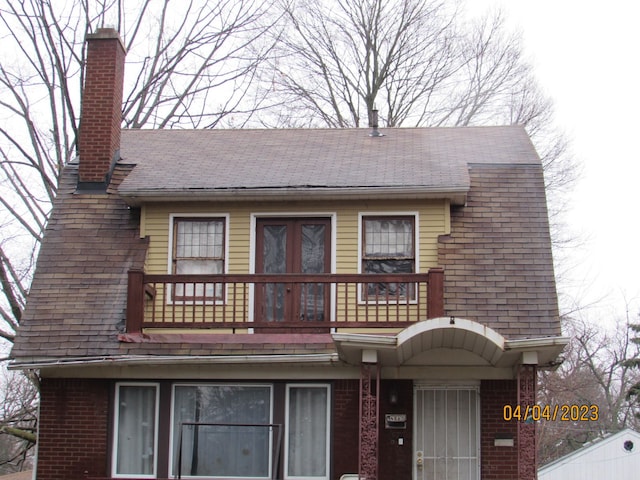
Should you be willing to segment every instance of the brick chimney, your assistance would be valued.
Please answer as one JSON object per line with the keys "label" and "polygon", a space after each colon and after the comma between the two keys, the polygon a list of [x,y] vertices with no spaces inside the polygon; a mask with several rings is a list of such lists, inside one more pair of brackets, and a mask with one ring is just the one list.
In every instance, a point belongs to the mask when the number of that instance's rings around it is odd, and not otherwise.
{"label": "brick chimney", "polygon": [[78,145],[79,163],[78,190],[104,190],[108,184],[114,164],[119,158],[122,109],[124,67],[126,51],[123,43],[117,31],[111,28],[101,28],[96,33],[87,35],[87,53]]}

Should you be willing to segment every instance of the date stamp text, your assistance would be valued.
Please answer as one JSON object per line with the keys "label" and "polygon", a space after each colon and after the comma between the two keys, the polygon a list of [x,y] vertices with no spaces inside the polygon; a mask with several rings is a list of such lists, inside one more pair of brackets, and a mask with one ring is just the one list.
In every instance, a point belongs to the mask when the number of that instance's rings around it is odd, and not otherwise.
{"label": "date stamp text", "polygon": [[583,421],[597,421],[599,418],[599,409],[598,405],[559,404],[555,405],[504,405],[503,410],[503,421],[538,421],[542,420],[551,421],[570,421],[574,422]]}

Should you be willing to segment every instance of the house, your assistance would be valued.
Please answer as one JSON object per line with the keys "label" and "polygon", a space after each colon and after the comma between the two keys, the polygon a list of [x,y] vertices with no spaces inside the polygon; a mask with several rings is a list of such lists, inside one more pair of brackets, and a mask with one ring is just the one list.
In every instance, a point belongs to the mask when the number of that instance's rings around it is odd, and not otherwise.
{"label": "house", "polygon": [[630,429],[625,429],[621,431],[590,442],[579,449],[540,468],[538,475],[538,480],[571,480],[575,479],[586,480],[593,480],[605,478],[613,478],[621,480],[633,480],[637,478],[640,467],[640,433]]}
{"label": "house", "polygon": [[370,479],[535,479],[535,424],[516,420],[516,408],[534,405],[537,369],[553,366],[568,340],[561,335],[541,162],[522,127],[305,130],[120,130],[124,49],[115,30],[103,29],[89,36],[78,162],[65,168],[39,257],[25,315],[12,352],[12,368],[32,371],[41,378],[37,479],[250,478],[337,480],[345,474]]}

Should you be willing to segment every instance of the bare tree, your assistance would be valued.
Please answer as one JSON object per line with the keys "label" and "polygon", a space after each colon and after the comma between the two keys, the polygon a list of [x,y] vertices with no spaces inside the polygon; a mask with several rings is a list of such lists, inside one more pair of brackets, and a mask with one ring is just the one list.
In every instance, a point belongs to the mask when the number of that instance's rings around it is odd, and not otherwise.
{"label": "bare tree", "polygon": [[[629,359],[638,357],[640,349],[629,341],[628,317],[608,329],[591,321],[569,318],[564,324],[572,338],[563,363],[556,371],[541,372],[539,399],[541,405],[548,405],[552,408],[567,406],[563,419],[559,413],[555,420],[542,419],[538,429],[538,439],[539,459],[542,464],[547,463],[580,447],[584,444],[607,433],[613,433],[628,427],[640,428],[640,421],[633,414],[633,403],[626,398],[628,390],[640,380],[640,374],[628,363]],[[586,405],[595,407],[578,420],[567,408]]]}
{"label": "bare tree", "polygon": [[265,95],[273,100],[273,106],[260,114],[263,125],[282,127],[350,127],[371,126],[372,110],[378,108],[382,127],[438,126],[463,126],[497,124],[519,124],[525,126],[543,162],[557,271],[562,280],[564,247],[576,245],[576,239],[563,224],[567,194],[580,172],[565,136],[554,123],[553,103],[540,89],[529,63],[523,54],[521,35],[508,30],[499,10],[468,20],[461,3],[442,0],[351,0],[317,2],[307,0],[279,0],[286,22],[282,31],[278,31],[277,53],[268,62],[269,68],[261,77]]}
{"label": "bare tree", "polygon": [[[188,1],[150,0],[129,1],[111,0],[55,2],[51,0],[0,0],[0,33],[2,40],[0,59],[0,226],[2,233],[0,244],[0,338],[10,345],[21,321],[35,261],[62,169],[76,155],[76,149],[86,50],[85,36],[100,27],[111,24],[120,31],[128,51],[122,126],[135,128],[242,126],[261,105],[260,98],[248,94],[253,77],[271,46],[264,36],[274,23],[269,2],[256,0]],[[4,384],[5,401],[18,409],[1,411],[2,438],[13,435],[21,449],[4,462],[22,462],[36,438],[30,429],[34,411],[26,408],[12,389],[12,382]]]}
{"label": "bare tree", "polygon": [[120,0],[54,2],[38,0],[2,0],[0,5],[3,51],[0,66],[0,224],[4,232],[0,246],[0,282],[2,290],[0,337],[11,342],[21,319],[35,256],[56,191],[61,170],[75,155],[85,58],[85,35],[106,24],[118,24],[128,51],[128,59],[123,123],[125,127],[172,127],[209,128],[220,125],[242,125],[261,104],[247,93],[253,76],[270,47],[262,38],[271,25],[268,2],[245,0],[171,2],[167,0],[141,0],[133,3]]}
{"label": "bare tree", "polygon": [[279,41],[279,54],[271,64],[268,87],[275,96],[283,99],[282,105],[289,123],[295,125],[322,125],[330,127],[357,127],[367,123],[376,102],[386,103],[388,126],[399,126],[418,109],[426,107],[434,93],[460,68],[460,54],[455,48],[454,14],[448,14],[442,1],[418,2],[402,0],[347,0],[339,2],[311,2],[307,0],[293,0],[281,5],[288,23]]}
{"label": "bare tree", "polygon": [[[628,368],[632,368],[637,372],[640,367],[640,322],[629,323],[629,330],[634,336],[628,340],[633,344],[634,354],[624,362],[624,366]],[[635,417],[640,424],[640,409],[638,404],[640,403],[640,372],[633,383],[626,391],[626,398],[631,402]]]}
{"label": "bare tree", "polygon": [[0,474],[11,473],[30,466],[33,454],[32,449],[36,439],[36,431],[38,392],[33,383],[22,374],[17,372],[8,372],[4,369],[0,380],[0,425]]}

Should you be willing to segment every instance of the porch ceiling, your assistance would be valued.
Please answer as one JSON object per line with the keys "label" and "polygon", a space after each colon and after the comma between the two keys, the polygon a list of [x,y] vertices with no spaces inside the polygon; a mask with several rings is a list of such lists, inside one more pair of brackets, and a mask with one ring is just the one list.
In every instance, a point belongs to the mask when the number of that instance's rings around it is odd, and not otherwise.
{"label": "porch ceiling", "polygon": [[361,364],[364,350],[370,358],[373,351],[378,362],[383,366],[477,366],[503,368],[523,363],[533,363],[541,366],[552,365],[568,341],[568,337],[549,337],[537,339],[507,340],[493,329],[467,319],[448,317],[441,317],[420,322],[405,329],[396,335],[381,335],[336,333],[332,335],[340,358],[347,363],[356,365]]}

